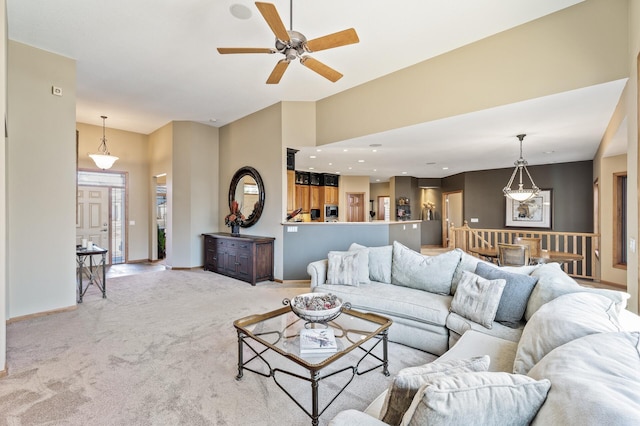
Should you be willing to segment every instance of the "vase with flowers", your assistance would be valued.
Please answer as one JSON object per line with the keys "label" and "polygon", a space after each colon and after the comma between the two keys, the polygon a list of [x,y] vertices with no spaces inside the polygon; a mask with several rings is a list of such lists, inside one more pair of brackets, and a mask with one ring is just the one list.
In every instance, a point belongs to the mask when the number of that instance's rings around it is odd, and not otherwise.
{"label": "vase with flowers", "polygon": [[237,200],[232,200],[230,207],[230,212],[225,218],[225,224],[231,228],[231,235],[239,235],[239,230],[242,223],[244,222],[245,218],[241,212]]}

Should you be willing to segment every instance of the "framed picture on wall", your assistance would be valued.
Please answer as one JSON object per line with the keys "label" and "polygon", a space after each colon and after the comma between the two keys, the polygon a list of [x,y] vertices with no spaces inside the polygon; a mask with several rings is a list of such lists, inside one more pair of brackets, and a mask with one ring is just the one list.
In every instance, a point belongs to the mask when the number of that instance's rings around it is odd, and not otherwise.
{"label": "framed picture on wall", "polygon": [[538,195],[527,201],[523,202],[518,202],[506,197],[506,221],[505,226],[521,228],[525,227],[529,228],[551,228],[552,210],[552,189],[541,190]]}

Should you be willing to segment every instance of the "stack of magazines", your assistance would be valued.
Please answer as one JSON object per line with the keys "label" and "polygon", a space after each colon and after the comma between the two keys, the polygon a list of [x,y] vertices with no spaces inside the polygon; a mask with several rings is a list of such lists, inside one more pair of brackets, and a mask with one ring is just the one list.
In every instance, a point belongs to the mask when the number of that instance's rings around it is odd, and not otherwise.
{"label": "stack of magazines", "polygon": [[325,329],[304,329],[300,331],[300,354],[320,354],[335,353],[337,350],[337,345],[333,330],[330,327]]}

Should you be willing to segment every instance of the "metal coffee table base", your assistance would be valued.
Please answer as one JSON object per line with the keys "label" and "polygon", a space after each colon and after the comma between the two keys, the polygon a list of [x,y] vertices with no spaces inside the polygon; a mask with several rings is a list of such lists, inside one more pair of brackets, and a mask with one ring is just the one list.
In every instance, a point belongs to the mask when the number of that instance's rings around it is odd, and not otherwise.
{"label": "metal coffee table base", "polygon": [[[272,377],[280,389],[310,417],[314,426],[319,425],[319,418],[324,412],[348,386],[352,382],[356,375],[362,375],[382,366],[382,371],[385,376],[389,376],[388,365],[388,331],[387,328],[375,337],[377,341],[368,350],[359,346],[355,349],[365,352],[355,365],[346,367],[324,376],[321,375],[320,370],[309,370],[311,377],[306,377],[278,368],[272,368],[268,361],[263,357],[264,353],[273,349],[265,347],[257,351],[249,342],[254,342],[260,344],[242,332],[238,330],[238,373],[235,379],[240,380],[243,376],[243,370],[247,370],[264,377]],[[312,409],[310,413],[278,380],[277,374],[282,374],[309,382],[311,386]],[[319,385],[321,381],[346,371],[351,371],[351,376],[345,384],[321,410],[319,406],[318,395]],[[380,363],[363,371],[359,371],[360,363],[369,356],[377,359]],[[257,359],[261,360],[268,368],[268,373],[252,369],[246,365]],[[249,348],[254,354],[251,358],[245,361],[243,359],[243,346]],[[372,352],[382,342],[382,358]]]}

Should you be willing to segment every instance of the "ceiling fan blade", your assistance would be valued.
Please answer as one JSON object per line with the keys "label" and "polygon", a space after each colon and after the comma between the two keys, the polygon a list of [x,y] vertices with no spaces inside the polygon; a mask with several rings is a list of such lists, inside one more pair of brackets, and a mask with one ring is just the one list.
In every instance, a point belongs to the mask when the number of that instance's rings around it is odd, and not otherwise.
{"label": "ceiling fan blade", "polygon": [[276,49],[266,48],[217,48],[217,51],[221,54],[234,54],[255,53],[276,53]]}
{"label": "ceiling fan blade", "polygon": [[312,70],[331,81],[335,82],[340,79],[343,75],[337,71],[324,64],[317,60],[309,56],[305,56],[300,59],[301,63],[306,67]]}
{"label": "ceiling fan blade", "polygon": [[287,31],[285,26],[280,17],[275,6],[270,3],[256,2],[255,4],[275,35],[279,40],[286,41],[290,41],[290,37]]}
{"label": "ceiling fan blade", "polygon": [[278,84],[280,81],[290,62],[286,59],[282,59],[277,63],[269,77],[266,82],[268,84]]}
{"label": "ceiling fan blade", "polygon": [[351,28],[346,30],[345,30],[307,41],[306,45],[309,51],[312,52],[338,47],[350,44],[358,43],[359,39],[355,29]]}

